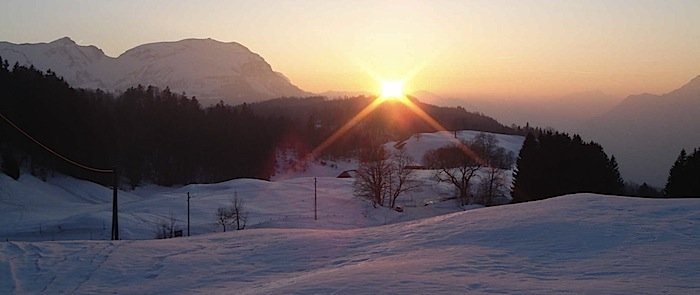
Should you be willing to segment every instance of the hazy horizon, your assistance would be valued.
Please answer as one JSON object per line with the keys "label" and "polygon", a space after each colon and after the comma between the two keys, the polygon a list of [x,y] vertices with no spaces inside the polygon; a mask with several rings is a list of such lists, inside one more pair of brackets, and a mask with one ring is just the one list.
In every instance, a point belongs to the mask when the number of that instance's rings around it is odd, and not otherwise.
{"label": "hazy horizon", "polygon": [[135,1],[105,2],[67,1],[46,3],[35,1],[8,1],[0,14],[0,39],[15,43],[49,42],[68,35],[80,45],[96,45],[110,56],[117,56],[130,48],[146,43],[196,38],[211,38],[224,42],[238,42],[264,57],[273,67],[302,89],[316,93],[328,91],[376,91],[378,79],[408,79],[407,91],[426,90],[444,97],[485,96],[504,97],[553,97],[595,90],[617,97],[646,92],[660,94],[673,90],[700,73],[700,7],[699,1],[472,1],[467,2],[371,1],[304,1],[264,3],[253,1],[211,1],[192,3],[173,3],[162,1]]}

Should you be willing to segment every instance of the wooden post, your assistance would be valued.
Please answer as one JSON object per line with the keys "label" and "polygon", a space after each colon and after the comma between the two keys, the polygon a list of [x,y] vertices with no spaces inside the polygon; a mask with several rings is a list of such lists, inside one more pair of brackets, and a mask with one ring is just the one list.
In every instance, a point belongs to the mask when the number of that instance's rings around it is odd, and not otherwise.
{"label": "wooden post", "polygon": [[191,193],[187,192],[187,236],[190,236],[190,194]]}
{"label": "wooden post", "polygon": [[317,220],[317,179],[318,178],[314,177],[314,220]]}
{"label": "wooden post", "polygon": [[113,180],[113,199],[112,222],[112,233],[111,240],[119,240],[118,214],[118,176],[116,166],[113,170],[114,179]]}

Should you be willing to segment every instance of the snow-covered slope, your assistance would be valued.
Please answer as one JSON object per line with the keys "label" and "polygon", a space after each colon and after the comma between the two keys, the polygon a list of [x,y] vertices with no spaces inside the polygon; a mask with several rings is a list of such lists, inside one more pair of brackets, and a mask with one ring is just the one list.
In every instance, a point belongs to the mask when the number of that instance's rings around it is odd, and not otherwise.
{"label": "snow-covered slope", "polygon": [[[300,156],[293,153],[290,155],[285,151],[277,156],[278,166],[275,175],[271,178],[274,180],[286,179],[298,177],[306,177],[321,176],[334,177],[339,175],[344,171],[357,169],[359,162],[356,160],[343,160],[333,161],[326,159],[315,161],[307,164],[303,170],[294,170],[296,167],[295,162]],[[444,131],[429,133],[422,133],[416,134],[403,141],[399,142],[392,141],[383,145],[385,149],[390,152],[397,152],[398,148],[404,149],[413,160],[416,165],[422,165],[421,161],[426,153],[430,151],[454,144],[455,140],[455,136],[454,132]],[[490,133],[486,132],[486,134],[491,134],[496,138],[498,146],[504,148],[507,152],[511,152],[517,156],[524,142],[524,136]],[[456,139],[462,141],[470,141],[483,132],[470,130],[457,131]]]}
{"label": "snow-covered slope", "polygon": [[[416,164],[420,164],[425,154],[430,151],[454,144],[455,139],[462,141],[472,141],[478,135],[485,132],[469,130],[463,130],[456,133],[448,131],[443,131],[431,133],[422,133],[414,135],[402,142],[389,142],[384,145],[385,149],[392,151],[396,151],[398,147],[405,149],[406,153],[413,159]],[[489,133],[485,133],[492,135],[496,138],[498,146],[504,148],[507,152],[511,152],[517,156],[524,142],[524,136]]]}
{"label": "snow-covered slope", "polygon": [[21,65],[32,65],[36,68],[45,71],[50,69],[66,79],[72,86],[84,88],[100,88],[104,90],[113,90],[111,81],[105,78],[105,72],[109,71],[108,67],[116,63],[115,59],[105,55],[103,51],[94,46],[79,46],[67,36],[49,43],[25,44],[16,44],[8,42],[0,42],[0,57],[9,62],[11,67],[15,62]]}
{"label": "snow-covered slope", "polygon": [[[352,179],[340,179],[333,177],[317,177],[317,207],[318,221],[313,220],[314,179],[310,177],[297,178],[274,182],[252,179],[239,179],[213,184],[195,184],[177,188],[169,188],[153,186],[138,188],[131,192],[119,191],[120,229],[121,237],[125,239],[153,239],[160,224],[169,222],[170,218],[174,218],[176,228],[185,230],[187,219],[187,192],[191,197],[191,234],[198,235],[221,231],[215,220],[215,212],[220,207],[227,207],[236,196],[245,202],[245,208],[248,213],[248,228],[315,228],[338,229],[358,228],[393,223],[461,211],[453,200],[446,200],[452,196],[453,190],[449,185],[435,183],[427,172],[420,170],[418,178],[422,188],[401,197],[396,203],[404,208],[403,214],[386,208],[373,208],[371,204],[353,195]],[[111,189],[85,181],[67,177],[56,177],[44,182],[28,174],[23,174],[18,182],[0,173],[0,240],[40,241],[45,240],[79,240],[109,239],[111,227],[112,193]]]}
{"label": "snow-covered slope", "polygon": [[220,99],[232,104],[256,101],[286,96],[305,96],[310,95],[294,85],[280,73],[273,71],[270,65],[261,57],[240,44],[234,42],[226,43],[210,39],[188,39],[175,42],[163,42],[141,45],[127,51],[116,58],[108,57],[96,46],[80,46],[69,38],[65,37],[49,43],[27,44],[15,44],[7,42],[0,42],[0,56],[13,64],[17,62],[24,65],[32,65],[41,70],[50,69],[66,79],[72,86],[82,88],[99,88],[111,91],[122,91],[137,84],[154,85],[162,88],[169,87],[176,93],[184,92],[209,102],[216,102]]}
{"label": "snow-covered slope", "polygon": [[392,225],[348,230],[279,229],[256,229],[169,240],[133,241],[0,242],[0,294],[52,293],[187,294],[426,294],[697,294],[700,290],[700,199],[641,199],[584,194],[578,194],[522,204],[485,208]]}

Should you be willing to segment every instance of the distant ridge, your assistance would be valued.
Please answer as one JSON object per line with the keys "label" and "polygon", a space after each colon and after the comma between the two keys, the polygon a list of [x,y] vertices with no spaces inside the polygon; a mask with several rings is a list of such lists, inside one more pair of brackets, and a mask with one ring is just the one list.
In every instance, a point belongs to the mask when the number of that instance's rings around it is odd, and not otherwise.
{"label": "distant ridge", "polygon": [[670,168],[681,149],[691,150],[700,146],[700,79],[699,75],[679,88],[662,95],[646,94],[631,95],[609,111],[592,120],[584,127],[583,133],[589,135],[594,140],[598,141],[617,157],[620,164],[621,173],[624,177],[639,183],[645,182],[662,187],[665,183]]}
{"label": "distant ridge", "polygon": [[67,36],[48,43],[18,44],[0,41],[0,56],[11,64],[32,65],[41,70],[51,69],[73,86],[79,88],[98,88],[109,91],[121,91],[139,84],[157,86],[163,88],[168,87],[175,92],[184,92],[206,102],[217,102],[221,100],[231,104],[259,101],[278,97],[301,96],[313,95],[304,91],[291,83],[283,74],[276,72],[262,57],[237,42],[222,42],[211,39],[188,39],[171,42],[160,42],[141,45],[128,50],[116,58],[108,57],[99,47],[78,45]]}
{"label": "distant ridge", "polygon": [[336,98],[354,97],[363,96],[373,96],[374,94],[370,92],[366,91],[324,91],[326,92],[319,93],[319,95],[325,97],[333,99]]}

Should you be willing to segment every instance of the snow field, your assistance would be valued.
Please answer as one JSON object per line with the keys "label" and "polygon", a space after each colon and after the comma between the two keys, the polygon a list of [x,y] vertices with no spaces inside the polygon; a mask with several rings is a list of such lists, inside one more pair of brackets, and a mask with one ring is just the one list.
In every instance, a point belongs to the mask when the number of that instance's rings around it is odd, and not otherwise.
{"label": "snow field", "polygon": [[700,250],[696,247],[700,239],[700,202],[694,199],[654,200],[583,194],[577,194],[542,201],[478,209],[389,225],[347,230],[305,229],[255,229],[168,240],[122,241],[6,242],[0,244],[0,293],[46,293],[213,294],[392,294],[399,293],[472,294],[513,293],[524,294],[563,293],[586,294],[693,294],[700,291]]}
{"label": "snow field", "polygon": [[[213,184],[195,184],[177,188],[166,188],[154,186],[141,187],[129,192],[119,190],[120,234],[121,239],[151,239],[155,237],[159,224],[169,222],[171,216],[175,219],[176,227],[186,235],[187,221],[187,192],[191,195],[190,210],[191,235],[196,235],[221,231],[221,227],[216,224],[215,215],[217,208],[229,206],[236,195],[241,199],[248,214],[247,228],[318,228],[339,229],[358,228],[398,222],[460,211],[453,200],[448,200],[452,195],[452,189],[448,184],[435,182],[428,171],[417,171],[418,181],[423,183],[421,188],[398,199],[397,204],[405,208],[403,214],[387,208],[373,208],[371,203],[353,196],[352,179],[341,179],[329,177],[317,177],[317,210],[318,220],[314,220],[314,178],[304,177],[275,182],[251,179],[239,179]],[[28,174],[23,174],[18,182],[4,175],[0,175],[0,220],[3,225],[0,229],[0,240],[7,241],[19,240],[28,241],[55,240],[90,240],[109,239],[111,228],[112,190],[89,182],[68,177],[57,177],[44,182]]]}

